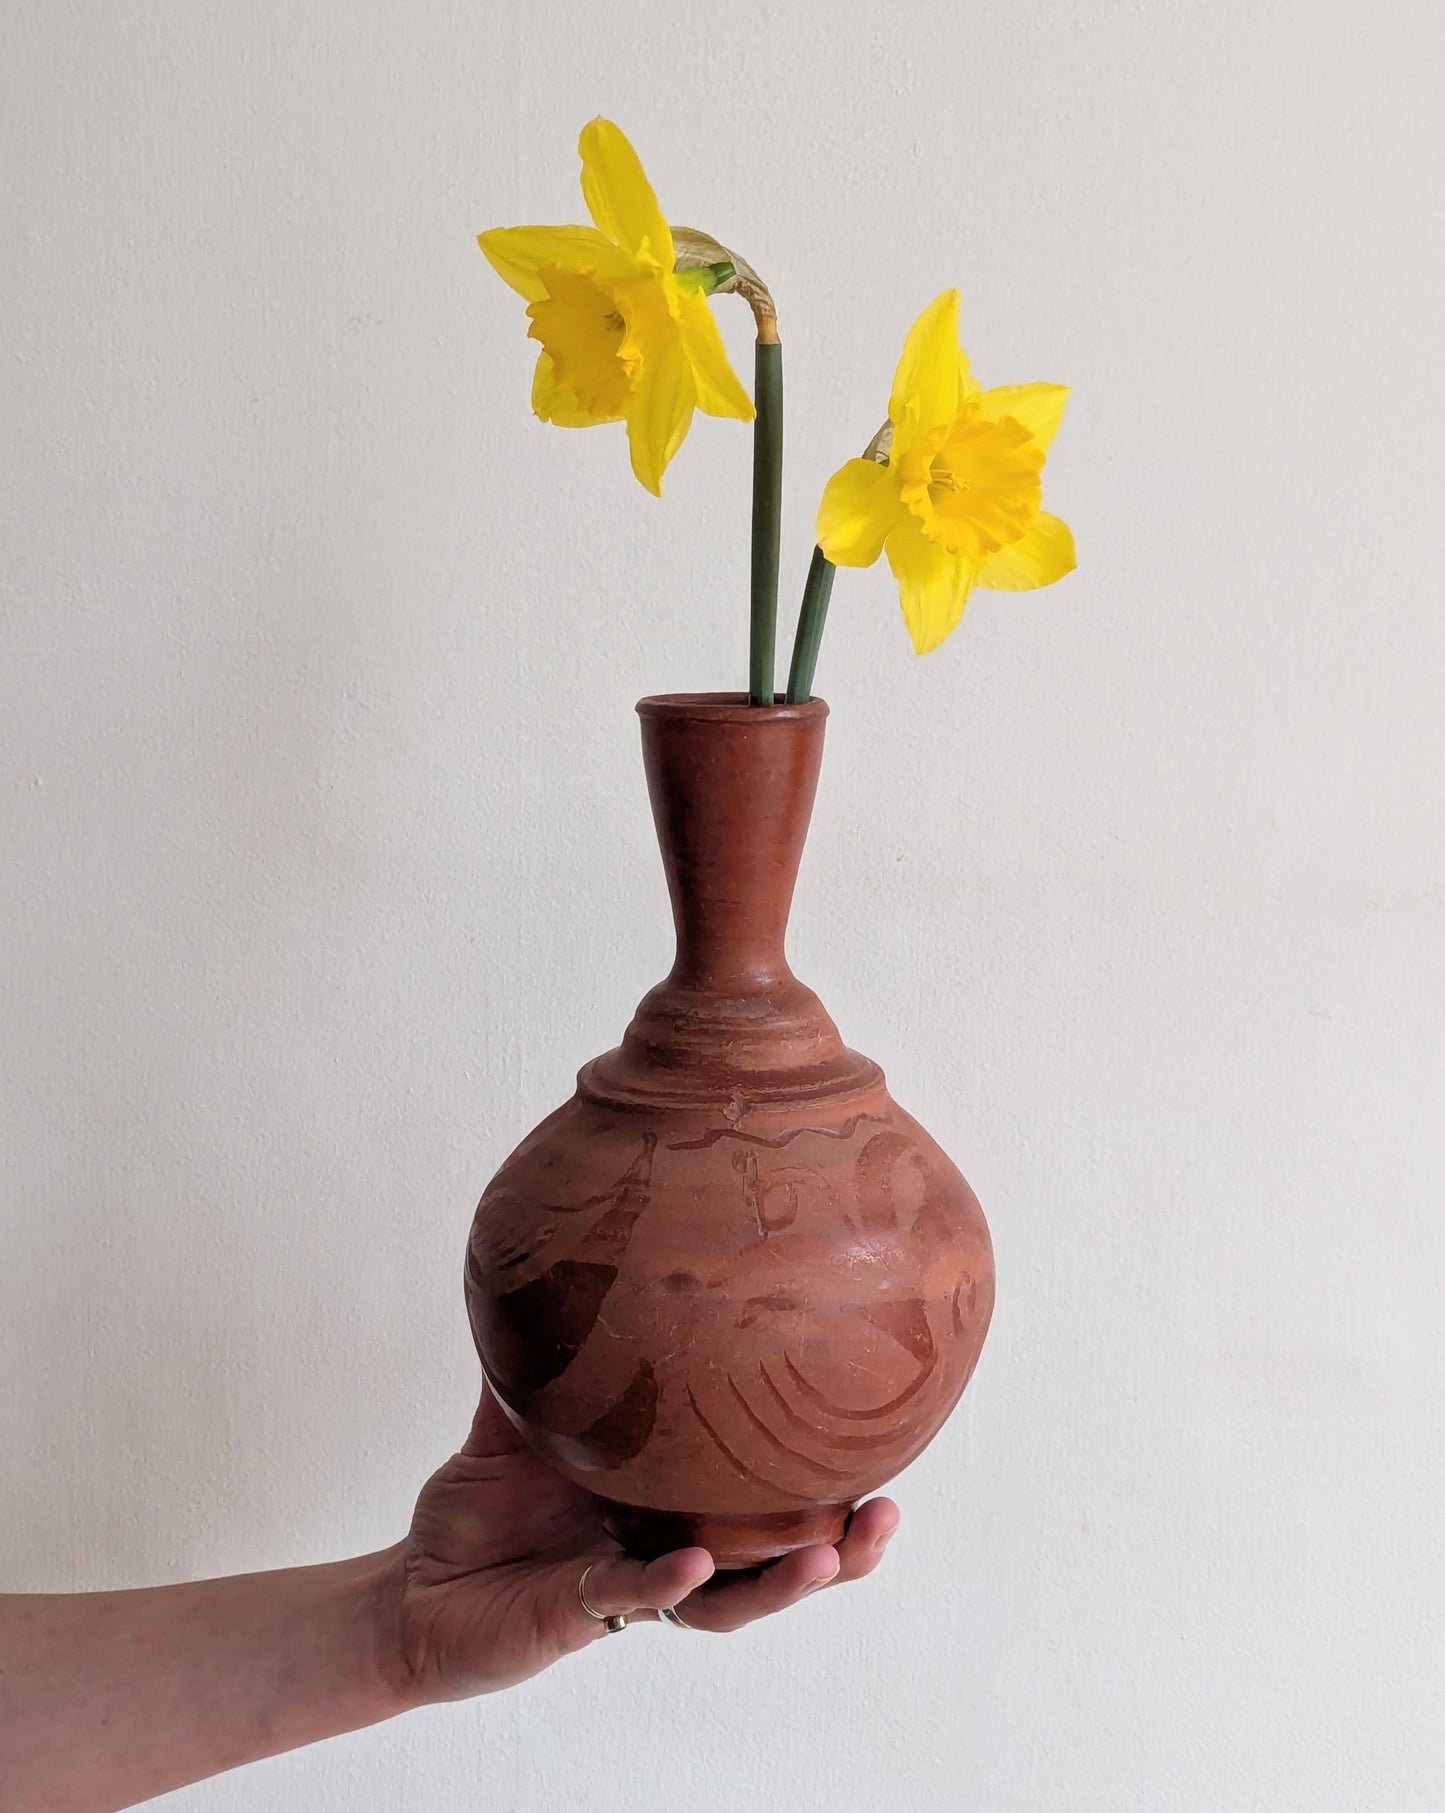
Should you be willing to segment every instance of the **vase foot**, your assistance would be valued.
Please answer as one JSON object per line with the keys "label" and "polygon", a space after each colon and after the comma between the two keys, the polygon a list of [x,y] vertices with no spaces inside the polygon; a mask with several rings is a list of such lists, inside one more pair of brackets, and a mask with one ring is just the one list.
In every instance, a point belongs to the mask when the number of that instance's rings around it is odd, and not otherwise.
{"label": "vase foot", "polygon": [[637,1507],[599,1498],[605,1528],[633,1557],[645,1561],[679,1548],[698,1546],[710,1551],[719,1570],[735,1570],[759,1566],[808,1545],[841,1541],[854,1503],[817,1506],[804,1511],[769,1514],[676,1513]]}

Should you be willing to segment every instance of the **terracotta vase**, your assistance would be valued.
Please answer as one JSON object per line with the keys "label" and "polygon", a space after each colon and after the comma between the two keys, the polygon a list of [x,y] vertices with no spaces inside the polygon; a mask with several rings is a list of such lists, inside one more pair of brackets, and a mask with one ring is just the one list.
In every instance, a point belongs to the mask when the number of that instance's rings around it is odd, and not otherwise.
{"label": "terracotta vase", "polygon": [[838,1539],[853,1505],[920,1454],[953,1409],[976,1364],[993,1305],[993,1263],[987,1225],[968,1183],[926,1132],[891,1100],[877,1064],[847,1049],[817,997],[791,974],[783,949],[788,915],[819,773],[827,708],[822,701],[755,709],[727,695],[673,695],[640,702],[645,769],[678,933],[673,971],[643,999],[618,1048],[583,1066],[574,1095],[521,1142],[485,1190],[472,1226],[465,1277],[469,1316],[485,1374],[511,1419],[538,1454],[601,1500],[608,1529],[638,1557],[701,1543],[724,1568],[752,1565],[807,1543]]}

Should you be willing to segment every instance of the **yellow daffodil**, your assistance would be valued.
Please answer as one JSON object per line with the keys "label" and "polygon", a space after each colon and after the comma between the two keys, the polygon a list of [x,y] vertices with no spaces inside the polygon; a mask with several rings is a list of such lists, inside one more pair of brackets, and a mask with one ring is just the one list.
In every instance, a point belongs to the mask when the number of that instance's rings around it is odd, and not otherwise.
{"label": "yellow daffodil", "polygon": [[754,406],[730,366],[706,297],[707,272],[677,272],[673,236],[633,147],[614,123],[598,118],[584,128],[579,141],[583,193],[594,226],[498,228],[478,235],[480,247],[500,276],[528,301],[529,336],[541,345],[532,391],[533,411],[543,420],[567,428],[626,421],[633,471],[648,491],[660,496],[663,472],[687,434],[695,407],[715,416],[752,420]]}
{"label": "yellow daffodil", "polygon": [[958,340],[959,291],[948,290],[926,309],[910,331],[894,378],[887,425],[873,445],[879,456],[852,459],[829,481],[820,506],[816,539],[825,557],[835,565],[869,566],[885,551],[900,590],[903,615],[919,655],[935,649],[957,626],[974,585],[1015,592],[1053,583],[1075,567],[1072,535],[1065,523],[1041,510],[1041,474],[1047,450],[1062,420],[1068,388],[1048,382],[981,390]]}

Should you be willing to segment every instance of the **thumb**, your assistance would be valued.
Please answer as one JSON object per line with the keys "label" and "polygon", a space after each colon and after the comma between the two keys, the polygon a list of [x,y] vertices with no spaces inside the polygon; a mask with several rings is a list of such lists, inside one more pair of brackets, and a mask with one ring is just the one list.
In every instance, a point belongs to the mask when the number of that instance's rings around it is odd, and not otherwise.
{"label": "thumb", "polygon": [[489,1385],[484,1383],[470,1432],[460,1451],[463,1455],[474,1458],[498,1456],[515,1452],[525,1446]]}

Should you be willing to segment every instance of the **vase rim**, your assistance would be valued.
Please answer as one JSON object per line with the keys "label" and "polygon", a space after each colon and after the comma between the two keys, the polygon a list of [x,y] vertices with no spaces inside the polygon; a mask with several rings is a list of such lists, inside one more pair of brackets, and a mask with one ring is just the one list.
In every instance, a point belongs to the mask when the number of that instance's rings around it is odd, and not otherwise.
{"label": "vase rim", "polygon": [[635,711],[644,718],[688,719],[709,722],[789,723],[824,719],[829,711],[826,701],[815,696],[804,702],[788,704],[779,694],[772,706],[752,706],[744,693],[700,693],[651,694],[638,701]]}

